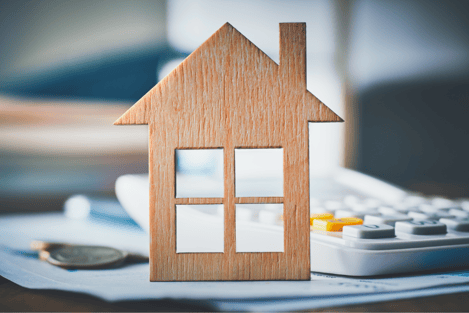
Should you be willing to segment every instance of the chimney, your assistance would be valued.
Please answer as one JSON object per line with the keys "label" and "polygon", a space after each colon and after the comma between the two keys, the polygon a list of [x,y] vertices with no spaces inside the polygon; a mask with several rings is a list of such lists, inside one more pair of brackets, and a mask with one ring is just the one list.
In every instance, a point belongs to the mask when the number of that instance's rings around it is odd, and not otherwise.
{"label": "chimney", "polygon": [[288,84],[292,84],[298,88],[306,89],[306,23],[280,23],[280,50],[279,52],[280,56],[279,73],[281,80]]}

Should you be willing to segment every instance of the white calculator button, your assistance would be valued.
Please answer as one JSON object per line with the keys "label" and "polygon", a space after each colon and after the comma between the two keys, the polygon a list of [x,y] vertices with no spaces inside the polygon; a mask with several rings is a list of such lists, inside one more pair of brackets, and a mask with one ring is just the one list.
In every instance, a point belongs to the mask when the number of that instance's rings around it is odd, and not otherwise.
{"label": "white calculator button", "polygon": [[365,215],[365,213],[353,212],[355,211],[347,210],[337,210],[336,212],[335,210],[334,217],[337,218],[355,217],[358,218],[363,219]]}
{"label": "white calculator button", "polygon": [[343,202],[344,203],[348,206],[350,206],[354,204],[356,204],[360,202],[360,198],[359,198],[356,196],[352,195],[348,195],[344,197]]}
{"label": "white calculator button", "polygon": [[407,212],[405,213],[412,212],[419,212],[420,210],[418,206],[409,206],[411,207],[407,207]]}
{"label": "white calculator button", "polygon": [[438,212],[440,210],[439,208],[432,205],[427,204],[423,204],[419,206],[420,210],[421,211],[425,213],[431,214],[434,213]]}
{"label": "white calculator button", "polygon": [[379,207],[381,205],[381,201],[377,199],[373,198],[368,198],[364,200],[363,203],[365,206],[371,209],[375,209]]}
{"label": "white calculator button", "polygon": [[461,200],[459,204],[463,210],[468,211],[469,211],[469,199],[464,199],[462,200]]}
{"label": "white calculator button", "polygon": [[350,207],[353,211],[358,212],[368,213],[371,210],[368,207],[362,204],[353,204],[355,205],[351,205]]}
{"label": "white calculator button", "polygon": [[351,226],[343,226],[343,235],[363,239],[391,238],[395,236],[394,227],[387,225],[355,225]]}
{"label": "white calculator button", "polygon": [[335,201],[329,200],[331,201],[325,201],[323,204],[323,205],[327,210],[331,210],[333,211],[343,209],[345,207],[343,203],[339,201]]}
{"label": "white calculator button", "polygon": [[438,211],[434,213],[413,212],[409,212],[408,215],[409,216],[416,220],[438,220],[441,218],[455,218],[455,216],[445,212],[441,211]]}
{"label": "white calculator button", "polygon": [[400,232],[417,235],[427,235],[442,234],[446,234],[446,225],[440,222],[431,220],[422,220],[420,221],[416,221],[396,222],[395,228],[396,232]]}
{"label": "white calculator button", "polygon": [[456,209],[454,208],[449,210],[449,214],[453,215],[459,218],[469,218],[469,212],[461,210],[462,209]]}
{"label": "white calculator button", "polygon": [[469,232],[469,219],[465,218],[465,219],[458,218],[454,219],[449,219],[444,218],[440,219],[440,222],[446,224],[447,228],[457,231],[465,232]]}
{"label": "white calculator button", "polygon": [[428,201],[425,197],[417,196],[408,196],[402,201],[409,206],[413,206],[418,205],[424,203],[425,203]]}
{"label": "white calculator button", "polygon": [[439,197],[434,197],[431,202],[433,206],[437,207],[438,208],[446,208],[453,207],[454,205],[454,201],[445,198]]}
{"label": "white calculator button", "polygon": [[392,215],[399,214],[399,211],[393,208],[389,207],[381,206],[383,207],[379,207],[378,210],[381,214],[386,215]]}
{"label": "white calculator button", "polygon": [[386,216],[388,215],[378,216],[366,215],[364,220],[364,224],[384,224],[394,226],[396,222],[401,221],[410,221],[413,219],[412,218],[406,215],[400,215]]}

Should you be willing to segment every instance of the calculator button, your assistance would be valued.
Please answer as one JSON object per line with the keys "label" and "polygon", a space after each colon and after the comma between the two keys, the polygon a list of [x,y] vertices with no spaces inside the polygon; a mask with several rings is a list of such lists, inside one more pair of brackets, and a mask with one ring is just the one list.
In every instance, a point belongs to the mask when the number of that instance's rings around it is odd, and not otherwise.
{"label": "calculator button", "polygon": [[400,214],[400,212],[394,208],[386,207],[382,206],[384,207],[379,207],[378,210],[381,214],[386,215],[393,215]]}
{"label": "calculator button", "polygon": [[377,199],[373,198],[368,198],[363,201],[363,205],[370,209],[374,209],[378,208],[381,204],[381,201]]}
{"label": "calculator button", "polygon": [[334,215],[330,213],[317,213],[315,214],[311,214],[310,219],[310,225],[313,225],[313,221],[316,219],[333,219],[334,217]]}
{"label": "calculator button", "polygon": [[386,216],[387,215],[380,216],[376,216],[366,215],[364,220],[364,224],[384,224],[392,226],[394,226],[396,222],[401,221],[410,221],[413,219],[412,218],[406,215],[402,215]]}
{"label": "calculator button", "polygon": [[420,204],[428,202],[426,201],[428,200],[424,197],[418,196],[407,196],[403,201],[406,205],[411,206],[419,205]]}
{"label": "calculator button", "polygon": [[457,231],[465,232],[469,232],[469,220],[468,218],[462,219],[461,218],[451,219],[442,218],[441,220],[440,218],[440,222],[445,224],[447,227],[448,228]]}
{"label": "calculator button", "polygon": [[404,212],[406,213],[410,211],[419,211],[419,210],[418,206],[405,204],[406,203],[397,203],[391,206],[399,212]]}
{"label": "calculator button", "polygon": [[459,204],[463,210],[468,211],[469,211],[469,201],[468,199],[465,199],[461,200]]}
{"label": "calculator button", "polygon": [[469,218],[469,212],[461,210],[462,209],[451,209],[449,212],[449,214],[456,216],[458,218]]}
{"label": "calculator button", "polygon": [[434,207],[441,208],[439,209],[453,207],[454,205],[454,201],[445,198],[439,197],[434,197],[431,202]]}
{"label": "calculator button", "polygon": [[342,209],[344,208],[344,204],[342,202],[338,201],[334,201],[330,200],[331,201],[325,201],[323,204],[326,209],[333,211],[337,210]]}
{"label": "calculator button", "polygon": [[358,218],[343,218],[339,219],[334,219],[324,220],[314,219],[312,228],[316,230],[327,231],[342,231],[343,227],[349,225],[358,225],[363,224],[363,220],[362,220]]}
{"label": "calculator button", "polygon": [[335,213],[335,218],[342,218],[353,217],[363,219],[365,215],[365,213],[356,212],[349,210],[337,210]]}
{"label": "calculator button", "polygon": [[446,234],[446,225],[440,222],[431,220],[422,220],[420,221],[416,221],[396,222],[395,228],[396,232],[400,232],[417,235],[427,235],[442,234]]}
{"label": "calculator button", "polygon": [[[428,213],[428,214],[432,214],[437,212],[441,209],[437,207],[432,205],[426,204],[421,204],[419,208],[421,212]],[[446,211],[448,210],[443,210]]]}
{"label": "calculator button", "polygon": [[455,218],[455,216],[445,212],[441,211],[438,211],[434,213],[413,212],[409,212],[407,216],[411,217],[416,220],[438,220],[441,218]]}
{"label": "calculator button", "polygon": [[355,204],[350,206],[351,210],[355,211],[356,212],[364,212],[362,213],[368,212],[373,210],[371,209],[366,206],[362,204]]}
{"label": "calculator button", "polygon": [[363,239],[391,238],[395,236],[394,227],[387,225],[355,225],[351,226],[343,226],[343,235]]}
{"label": "calculator button", "polygon": [[348,195],[344,197],[343,202],[344,203],[349,206],[355,204],[359,203],[360,201],[360,199],[356,196],[352,195]]}

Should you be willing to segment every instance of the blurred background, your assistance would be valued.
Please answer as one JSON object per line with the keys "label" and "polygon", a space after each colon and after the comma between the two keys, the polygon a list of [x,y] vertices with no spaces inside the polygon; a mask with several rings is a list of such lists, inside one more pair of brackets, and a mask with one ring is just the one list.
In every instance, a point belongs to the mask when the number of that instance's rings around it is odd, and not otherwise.
{"label": "blurred background", "polygon": [[382,1],[364,0],[267,1],[189,0],[138,1],[96,0],[67,1],[63,0],[9,1],[0,0],[0,212],[20,212],[61,209],[66,198],[77,193],[101,196],[113,196],[115,179],[123,174],[148,172],[148,126],[115,127],[111,123],[227,21],[278,63],[278,22],[307,22],[307,71],[308,89],[346,121],[342,124],[310,124],[312,175],[325,175],[338,166],[345,166],[412,190],[451,197],[469,196],[469,122],[469,1],[405,0]]}

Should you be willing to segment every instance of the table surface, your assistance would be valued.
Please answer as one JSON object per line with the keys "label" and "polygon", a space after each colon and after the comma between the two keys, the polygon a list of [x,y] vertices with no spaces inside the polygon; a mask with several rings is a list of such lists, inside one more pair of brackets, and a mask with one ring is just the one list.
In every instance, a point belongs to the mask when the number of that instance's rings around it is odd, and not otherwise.
{"label": "table surface", "polygon": [[[167,300],[153,301],[129,301],[113,303],[106,302],[91,296],[87,295],[61,291],[27,289],[19,286],[0,276],[0,311],[63,311],[67,312],[72,311],[102,311],[106,312],[125,311],[163,311],[167,312],[182,311],[189,311],[193,312],[202,311],[212,311],[212,308],[198,304]],[[469,307],[469,292],[454,294],[417,298],[408,300],[388,301],[361,305],[338,307],[331,307],[314,311],[322,312],[327,311],[373,311],[377,312],[386,311],[418,311],[416,312],[431,311],[460,312],[467,311]]]}

